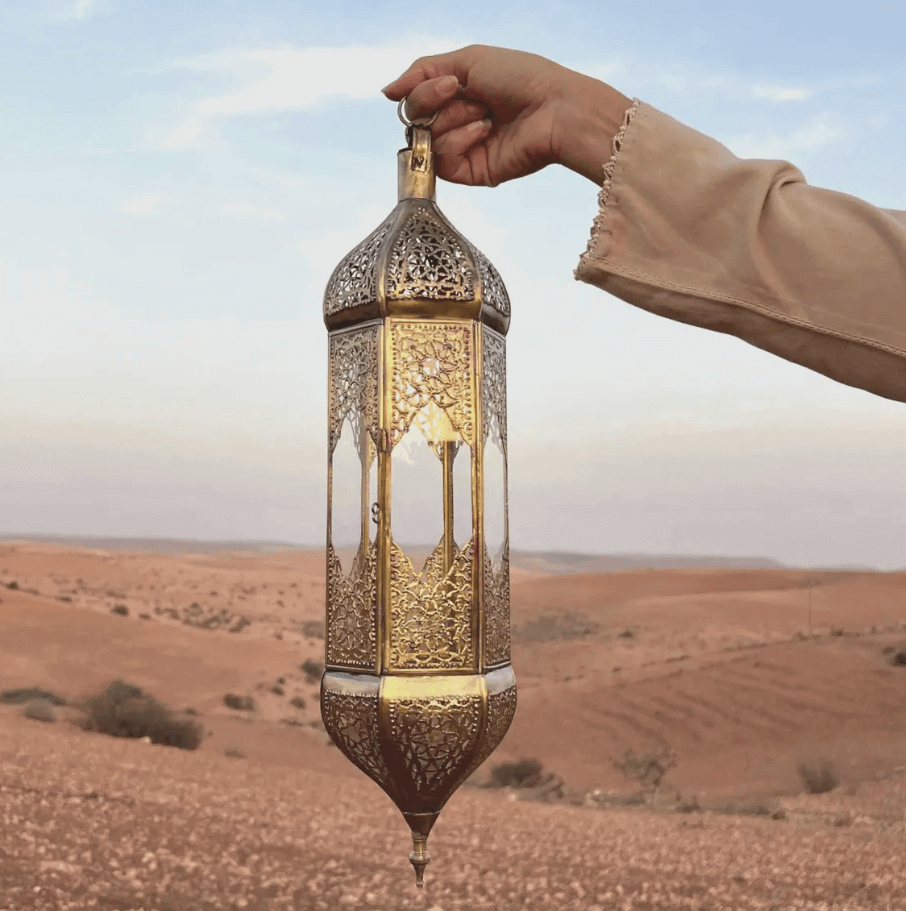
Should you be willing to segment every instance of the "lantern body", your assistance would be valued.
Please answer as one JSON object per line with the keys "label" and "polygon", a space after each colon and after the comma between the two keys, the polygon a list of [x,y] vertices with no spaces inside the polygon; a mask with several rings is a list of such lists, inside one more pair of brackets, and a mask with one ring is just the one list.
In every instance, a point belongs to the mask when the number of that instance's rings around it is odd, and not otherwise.
{"label": "lantern body", "polygon": [[425,840],[444,803],[502,741],[516,710],[516,686],[510,659],[509,573],[506,482],[505,336],[509,323],[509,301],[502,280],[487,259],[449,224],[434,202],[433,156],[428,130],[410,126],[411,147],[398,152],[399,203],[385,221],[336,266],[325,293],[324,315],[329,334],[329,446],[325,671],[321,686],[321,713],[327,731],[340,750],[389,794],[413,831],[414,849],[410,856],[420,885],[427,858]]}

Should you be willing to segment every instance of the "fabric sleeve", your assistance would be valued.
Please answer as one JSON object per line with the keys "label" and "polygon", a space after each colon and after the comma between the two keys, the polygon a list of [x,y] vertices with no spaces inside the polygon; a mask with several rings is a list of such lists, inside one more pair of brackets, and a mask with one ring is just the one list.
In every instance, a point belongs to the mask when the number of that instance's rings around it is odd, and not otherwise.
{"label": "fabric sleeve", "polygon": [[738,158],[720,143],[635,98],[613,143],[613,157],[604,166],[599,205],[587,250],[581,257],[574,276],[650,313],[737,337],[750,344],[840,382],[897,401],[906,402],[906,212],[879,208],[848,194],[810,186],[797,168],[785,161]]}

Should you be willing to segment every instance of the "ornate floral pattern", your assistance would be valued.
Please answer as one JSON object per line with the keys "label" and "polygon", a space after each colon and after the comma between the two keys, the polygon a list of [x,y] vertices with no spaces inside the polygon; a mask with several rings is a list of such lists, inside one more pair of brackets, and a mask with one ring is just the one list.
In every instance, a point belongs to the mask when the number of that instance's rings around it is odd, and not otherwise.
{"label": "ornate floral pattern", "polygon": [[419,424],[432,446],[439,441],[430,437],[444,435],[430,432],[442,430],[439,410],[443,412],[443,417],[469,446],[473,441],[473,415],[472,382],[473,357],[470,325],[459,323],[407,323],[390,320],[392,356],[392,388],[391,445],[395,445],[405,434],[423,408],[426,415],[420,416]]}
{"label": "ornate floral pattern", "polygon": [[369,325],[356,330],[331,334],[329,340],[330,415],[329,428],[329,453],[332,454],[341,433],[343,421],[348,415],[353,425],[357,451],[363,452],[361,435],[363,428],[367,430],[376,446],[378,427],[378,355],[379,325]]}
{"label": "ornate floral pattern", "polygon": [[443,538],[420,573],[416,572],[410,560],[395,542],[391,541],[390,576],[391,598],[390,623],[390,667],[394,669],[467,669],[474,666],[475,659],[471,623],[473,602],[472,569],[473,544],[471,540],[460,550],[454,546],[454,557],[449,572],[445,575],[443,571]]}
{"label": "ornate floral pattern", "polygon": [[485,547],[483,553],[485,621],[484,642],[484,660],[485,668],[490,668],[507,663],[511,660],[510,574],[509,569],[509,547],[505,544],[499,567],[495,568]]}
{"label": "ornate floral pattern", "polygon": [[487,442],[489,435],[494,435],[493,439],[498,442],[505,457],[507,450],[506,368],[505,338],[483,325],[481,329],[482,349],[482,424],[483,443]]}
{"label": "ornate floral pattern", "polygon": [[515,715],[517,700],[517,687],[513,686],[499,693],[489,693],[488,698],[487,719],[479,753],[463,777],[463,781],[474,773],[480,765],[486,761],[502,741],[510,726]]}
{"label": "ornate floral pattern", "polygon": [[392,736],[402,752],[404,763],[420,798],[444,799],[462,780],[468,758],[476,748],[481,715],[481,697],[476,694],[418,699],[402,699],[391,702],[389,707]]}
{"label": "ornate floral pattern", "polygon": [[475,271],[469,257],[447,226],[426,206],[416,206],[397,234],[393,247],[388,258],[386,281],[387,299],[409,299],[414,298],[435,299],[472,300],[475,294]]}
{"label": "ornate floral pattern", "polygon": [[377,544],[373,541],[364,557],[361,547],[348,577],[344,575],[340,561],[332,545],[328,544],[326,650],[326,664],[330,666],[372,668],[376,662],[376,638]]}
{"label": "ornate floral pattern", "polygon": [[510,302],[502,279],[495,267],[473,244],[467,242],[469,249],[473,256],[477,265],[481,283],[482,301],[506,317],[510,317]]}
{"label": "ornate floral pattern", "polygon": [[344,257],[335,269],[328,282],[324,298],[324,315],[329,316],[343,310],[377,301],[378,290],[377,281],[377,261],[382,244],[394,221],[395,211],[365,239]]}
{"label": "ornate floral pattern", "polygon": [[327,732],[333,741],[349,760],[383,787],[391,785],[388,771],[380,750],[380,740],[378,730],[378,698],[376,694],[351,694],[326,691],[322,699],[322,718]]}

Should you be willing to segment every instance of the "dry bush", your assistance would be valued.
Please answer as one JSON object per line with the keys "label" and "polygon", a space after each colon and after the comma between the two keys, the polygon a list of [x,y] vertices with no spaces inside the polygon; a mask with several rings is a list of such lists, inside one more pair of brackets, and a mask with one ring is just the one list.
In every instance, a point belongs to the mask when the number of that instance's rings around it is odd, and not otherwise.
{"label": "dry bush", "polygon": [[644,794],[651,800],[656,796],[668,772],[677,765],[676,751],[664,741],[655,739],[647,750],[640,752],[627,748],[621,756],[611,758],[611,764],[626,778],[639,784]]}
{"label": "dry bush", "polygon": [[325,668],[323,662],[318,661],[311,659],[307,659],[302,664],[300,668],[310,682],[319,682],[323,673]]}
{"label": "dry bush", "polygon": [[34,700],[41,700],[56,706],[62,706],[67,704],[67,700],[63,697],[40,687],[26,687],[6,690],[0,692],[0,703],[11,704],[24,704]]}
{"label": "dry bush", "polygon": [[44,699],[36,699],[25,703],[21,711],[22,715],[29,719],[52,723],[57,720],[56,714],[51,703]]}
{"label": "dry bush", "polygon": [[524,759],[512,762],[500,764],[492,768],[488,787],[496,788],[513,787],[518,788],[538,786],[544,780],[542,764],[536,760],[530,759]]}
{"label": "dry bush", "polygon": [[546,609],[539,615],[514,627],[512,633],[513,641],[520,644],[541,643],[556,641],[568,641],[586,638],[600,633],[603,628],[598,622],[579,612],[567,610]]}
{"label": "dry bush", "polygon": [[832,791],[839,785],[839,780],[832,766],[826,761],[819,764],[799,764],[798,771],[808,794],[820,794]]}
{"label": "dry bush", "polygon": [[136,738],[148,737],[152,743],[190,750],[198,749],[204,737],[204,729],[201,723],[190,717],[181,718],[151,695],[142,691],[139,687],[117,680],[112,683],[103,691],[85,700],[81,707],[85,716],[77,722],[83,729],[113,736]]}
{"label": "dry bush", "polygon": [[230,693],[224,695],[223,700],[225,705],[230,708],[239,711],[253,712],[256,707],[255,700],[250,696],[241,696],[237,694]]}

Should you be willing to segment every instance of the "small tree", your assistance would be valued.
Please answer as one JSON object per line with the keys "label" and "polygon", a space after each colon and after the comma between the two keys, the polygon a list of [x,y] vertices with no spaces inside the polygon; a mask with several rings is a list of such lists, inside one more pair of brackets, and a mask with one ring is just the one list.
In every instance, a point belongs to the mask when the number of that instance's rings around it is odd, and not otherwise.
{"label": "small tree", "polygon": [[668,772],[677,765],[676,751],[663,740],[654,739],[647,750],[640,752],[627,748],[620,757],[611,757],[611,764],[626,778],[638,784],[649,803],[653,802]]}

